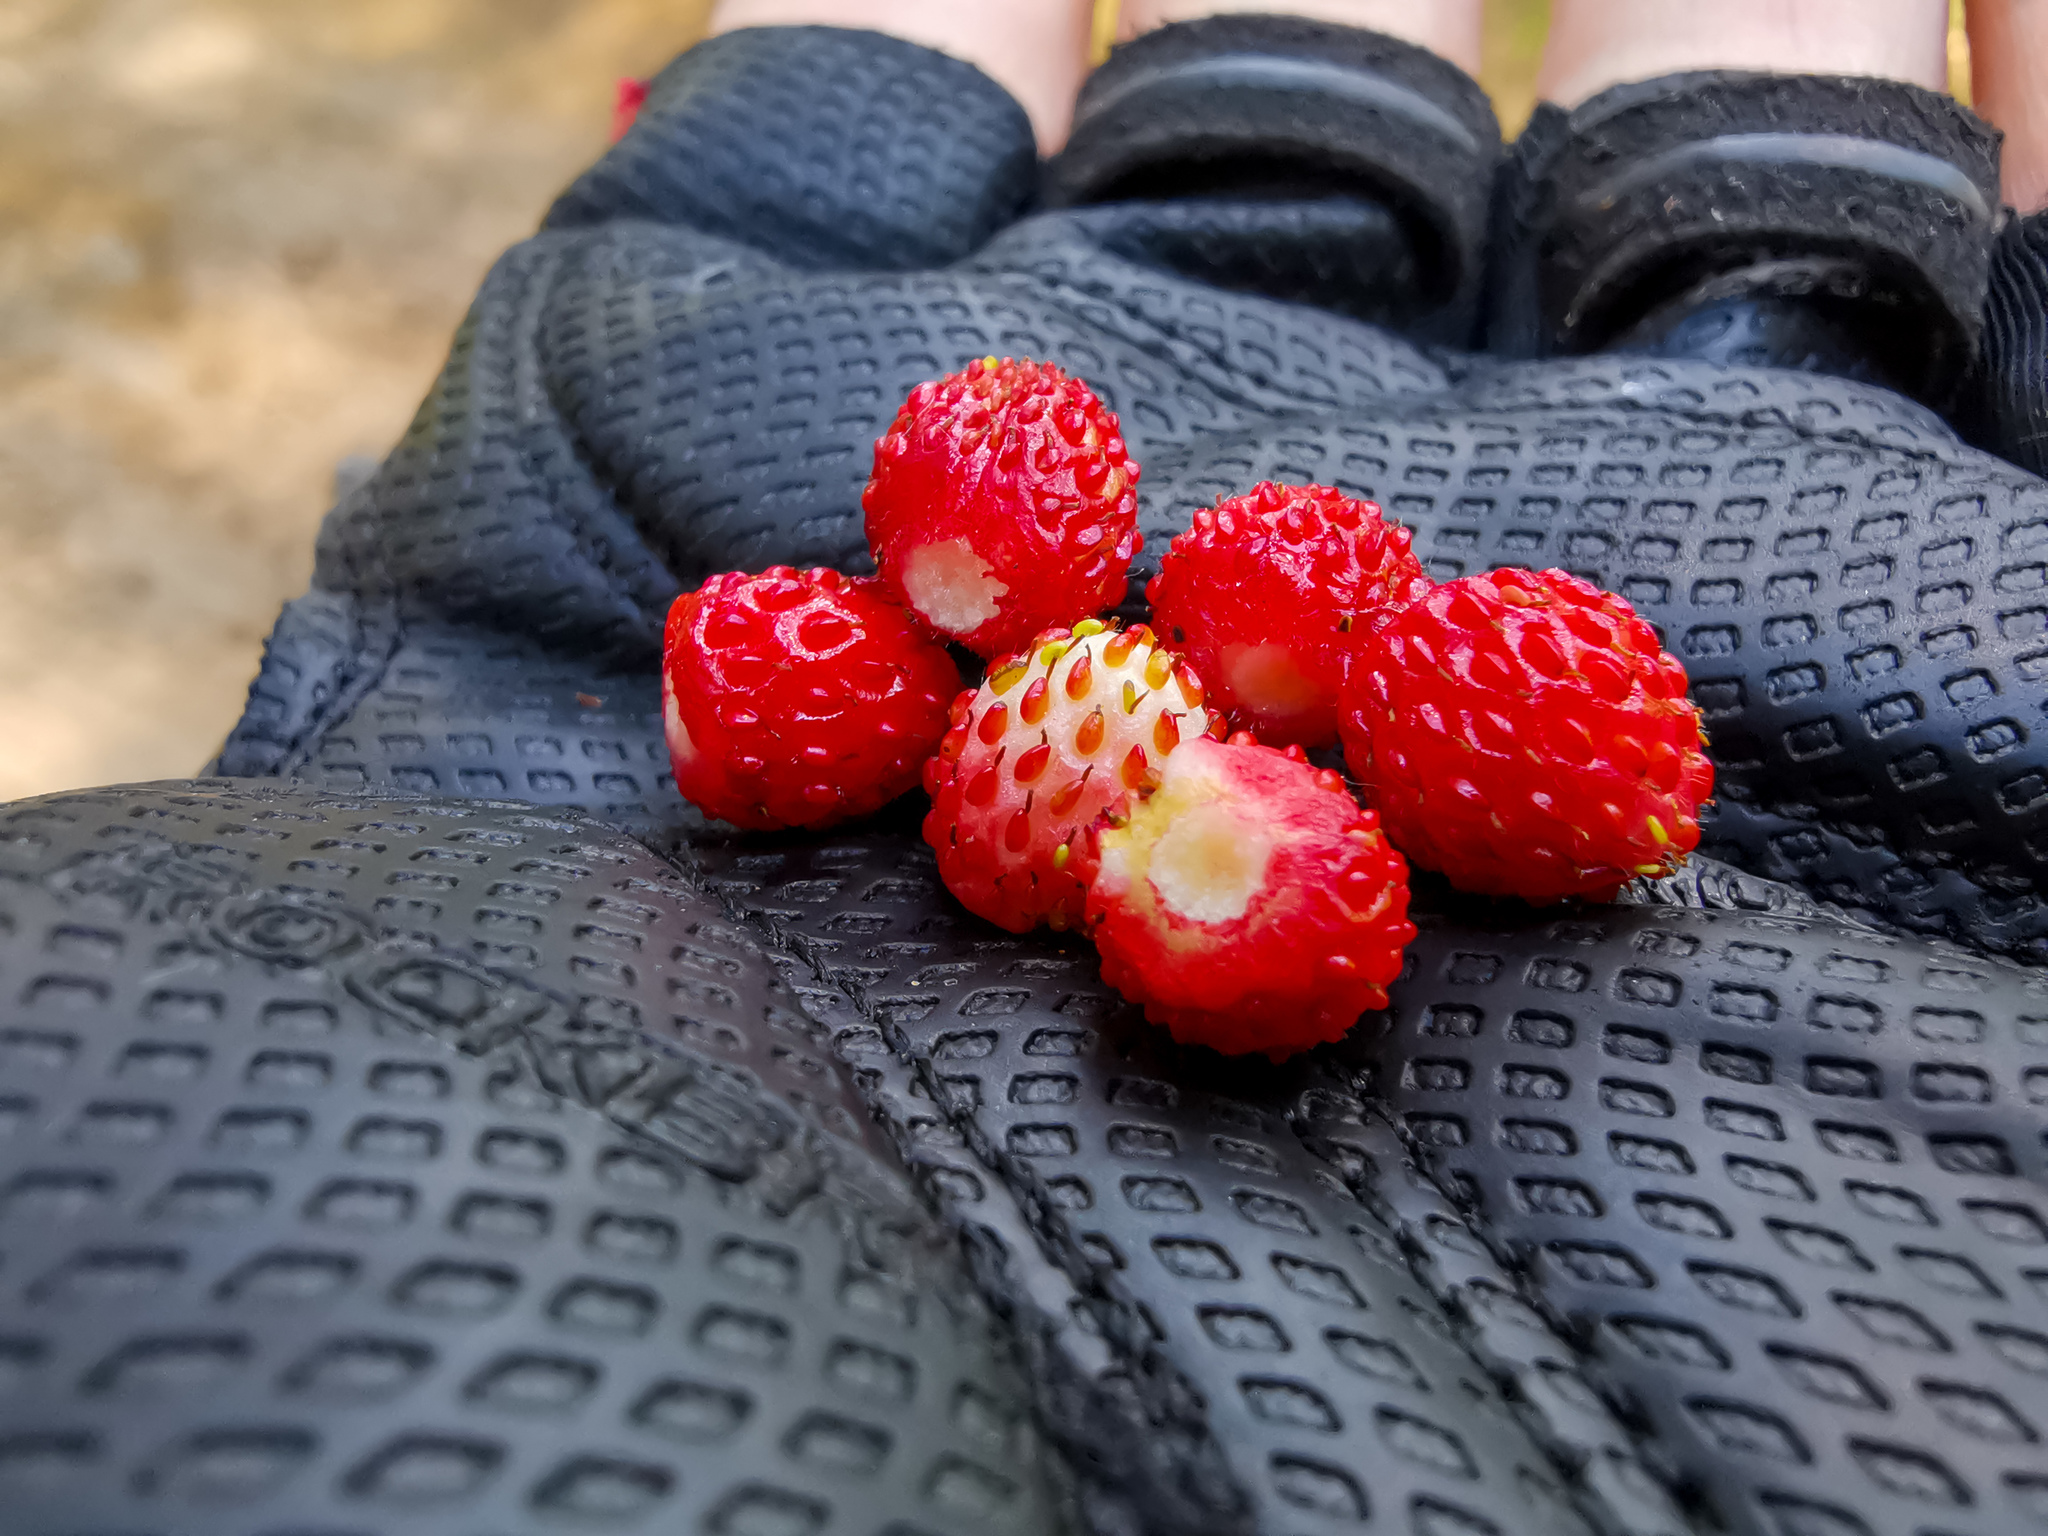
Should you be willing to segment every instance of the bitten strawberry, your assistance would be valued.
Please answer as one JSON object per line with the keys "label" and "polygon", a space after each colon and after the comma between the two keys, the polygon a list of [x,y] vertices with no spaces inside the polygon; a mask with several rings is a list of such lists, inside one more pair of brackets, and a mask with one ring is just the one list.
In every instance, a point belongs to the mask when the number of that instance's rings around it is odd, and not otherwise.
{"label": "bitten strawberry", "polygon": [[1375,815],[1358,807],[1335,772],[1310,766],[1299,746],[1277,751],[1240,732],[1227,743],[1192,740],[1166,760],[1157,789],[1132,805],[1112,807],[1094,830],[1098,866],[1085,912],[1106,980],[1184,1043],[1207,1045],[1229,1054],[1261,1052],[1276,1060],[1344,1034],[1367,1009],[1383,1007],[1415,929],[1408,920],[1407,865],[1379,830]]}
{"label": "bitten strawberry", "polygon": [[989,658],[1020,648],[1041,630],[1089,616],[1122,600],[1129,563],[1137,548],[1135,485],[1140,471],[1127,455],[1116,418],[1085,385],[1051,364],[990,358],[915,389],[876,449],[874,468],[863,498],[867,537],[881,575],[892,591],[936,629]]}
{"label": "bitten strawberry", "polygon": [[1461,889],[1549,903],[1575,895],[1606,901],[1632,876],[1673,871],[1699,842],[1698,808],[1713,787],[1698,712],[1686,697],[1687,674],[1627,602],[1564,572],[1504,569],[1451,581],[1371,628],[1347,689],[1343,731],[1346,759],[1394,843],[1418,865],[1440,871]]}
{"label": "bitten strawberry", "polygon": [[673,604],[666,625],[662,691],[666,733],[678,791],[710,815],[748,829],[817,827],[876,809],[917,784],[921,765],[947,730],[947,704],[961,680],[947,651],[920,631],[908,613],[879,594],[874,584],[822,569],[804,571],[778,566],[757,574],[717,574]]}
{"label": "bitten strawberry", "polygon": [[1379,507],[1326,486],[1294,487],[1269,482],[1196,513],[1191,528],[1174,539],[1148,589],[1154,627],[1195,664],[1209,684],[1214,704],[1269,744],[1325,745],[1337,740],[1339,692],[1365,623],[1387,608],[1410,601],[1431,585],[1411,549],[1409,530],[1382,520]]}
{"label": "bitten strawberry", "polygon": [[970,911],[1019,933],[1045,922],[1058,929],[1079,925],[1091,869],[1084,833],[1111,799],[1149,783],[1161,759],[1221,721],[1204,707],[1201,683],[1188,665],[1160,647],[1144,625],[1117,631],[1087,619],[1071,629],[1049,629],[1025,652],[995,663],[981,687],[954,700],[951,728],[924,771],[933,806],[923,826],[946,885]]}

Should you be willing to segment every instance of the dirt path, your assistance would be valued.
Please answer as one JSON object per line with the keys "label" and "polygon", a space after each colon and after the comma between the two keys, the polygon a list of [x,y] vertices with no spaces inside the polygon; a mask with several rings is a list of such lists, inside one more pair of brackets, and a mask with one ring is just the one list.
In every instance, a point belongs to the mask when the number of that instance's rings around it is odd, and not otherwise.
{"label": "dirt path", "polygon": [[696,36],[709,0],[347,0],[6,0],[0,7],[0,800],[67,786],[189,773],[209,755],[235,716],[277,604],[303,587],[337,459],[380,452],[404,426],[482,272],[501,249],[531,229],[553,192],[602,147],[616,78],[651,72]]}

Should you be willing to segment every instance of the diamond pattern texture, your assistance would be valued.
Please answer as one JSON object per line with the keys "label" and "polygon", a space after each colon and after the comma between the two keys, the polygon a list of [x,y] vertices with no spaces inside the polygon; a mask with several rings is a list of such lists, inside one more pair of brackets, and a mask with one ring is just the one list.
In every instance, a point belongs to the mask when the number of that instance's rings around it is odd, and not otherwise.
{"label": "diamond pattern texture", "polygon": [[[1263,1432],[1317,1430],[1388,1458],[1361,1486],[1407,1492],[1408,1505],[1525,1530],[1543,1506],[1499,1508],[1568,1469],[1564,1492],[1595,1524],[1678,1530],[1704,1506],[1741,1531],[2025,1530],[2040,1497],[2038,1437],[2048,1414],[2045,1095],[2048,1088],[2048,983],[2022,967],[1817,916],[1743,911],[1739,880],[1694,909],[1637,901],[1560,918],[1451,911],[1428,917],[1388,1014],[1316,1060],[1281,1070],[1174,1050],[1103,989],[1083,945],[1011,938],[962,915],[937,890],[922,846],[873,836],[813,851],[705,853],[714,886],[742,903],[900,1040],[970,1146],[1052,1226],[1045,1239],[1092,1266],[1109,1300],[1145,1316],[1217,1415],[1244,1410],[1221,1444],[1278,1528],[1291,1484],[1254,1468]],[[1503,1479],[1487,1458],[1533,1443],[1550,1456]],[[1278,1358],[1256,1377],[1224,1351],[1261,1349]]]}
{"label": "diamond pattern texture", "polygon": [[[587,694],[608,674],[645,675],[668,595],[717,568],[787,561],[866,567],[857,502],[876,436],[913,383],[992,351],[1050,357],[1089,378],[1119,412],[1144,473],[1134,594],[1195,507],[1262,478],[1325,481],[1381,501],[1441,577],[1500,564],[1559,565],[1629,596],[1689,667],[1721,777],[1709,851],[1891,923],[2032,957],[2048,942],[2048,914],[2035,891],[2048,859],[2048,761],[2035,738],[2048,662],[2048,487],[1958,441],[1930,415],[1881,390],[1808,376],[1650,360],[1474,367],[1457,383],[1393,335],[1335,317],[1202,288],[1101,253],[1062,215],[1015,226],[965,268],[925,275],[743,278],[699,237],[623,224],[589,236],[547,235],[502,263],[406,445],[328,527],[318,582],[342,594],[347,634],[311,604],[288,610],[224,768],[256,772],[334,757],[329,731],[363,748],[362,690],[393,690],[399,652],[453,623],[467,656],[538,646],[588,669]],[[386,783],[434,766],[401,739],[364,768]],[[515,784],[537,770],[514,750],[470,769]],[[447,464],[466,464],[476,491],[449,497]]]}
{"label": "diamond pattern texture", "polygon": [[9,1532],[706,1529],[717,1532],[1050,1531],[1057,1513],[1023,1391],[983,1305],[825,1041],[758,944],[644,848],[584,819],[480,802],[351,800],[218,782],[55,797],[0,813],[0,1487]]}

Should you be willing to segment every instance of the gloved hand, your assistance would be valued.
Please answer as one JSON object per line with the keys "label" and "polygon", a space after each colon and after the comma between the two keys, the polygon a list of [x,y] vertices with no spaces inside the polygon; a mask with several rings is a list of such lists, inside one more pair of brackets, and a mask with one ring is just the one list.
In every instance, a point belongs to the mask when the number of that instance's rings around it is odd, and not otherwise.
{"label": "gloved hand", "polygon": [[[286,609],[219,772],[290,779],[36,801],[1,813],[17,850],[0,962],[35,1010],[78,999],[92,1019],[9,1034],[49,1060],[157,1063],[146,1112],[111,1117],[88,1070],[13,1114],[16,1184],[88,1215],[24,1233],[1,1274],[37,1312],[20,1357],[78,1364],[0,1434],[0,1462],[38,1468],[25,1529],[141,1528],[156,1500],[228,1483],[297,1524],[416,1529],[625,1514],[732,1530],[1051,1528],[1066,1509],[1105,1529],[1513,1531],[1864,1531],[2013,1527],[2048,1500],[2032,1451],[2048,1422],[2037,1024],[2048,834],[2048,759],[2036,740],[2045,487],[1883,384],[1752,364],[1820,361],[1948,403],[1967,391],[1994,229],[1992,145],[1963,113],[1909,88],[1687,78],[1616,92],[1539,124],[1502,177],[1486,242],[1499,136],[1476,85],[1419,50],[1368,35],[1265,19],[1171,27],[1124,51],[1088,85],[1069,152],[1041,181],[1024,113],[977,72],[901,42],[821,29],[735,33],[689,52],[656,82],[637,126],[491,274],[407,440],[326,525],[313,590]],[[1382,502],[1440,576],[1502,563],[1566,566],[1631,598],[1688,665],[1722,776],[1714,861],[1609,907],[1536,913],[1431,894],[1394,1006],[1339,1046],[1276,1068],[1176,1050],[1114,1002],[1082,943],[996,934],[949,902],[905,814],[814,838],[733,839],[683,810],[665,777],[654,665],[667,602],[715,568],[863,561],[858,504],[873,442],[911,385],[990,351],[1058,360],[1106,397],[1138,459],[1150,557],[1207,501],[1265,478],[1325,481]],[[194,1358],[243,1372],[243,1395],[186,1434],[117,1383],[216,1305],[247,1302]],[[172,1151],[263,1235],[156,1239]],[[316,1357],[395,1394],[396,1410],[305,1394]],[[351,1296],[317,1339],[254,1308],[284,1294]],[[162,1128],[89,1166],[67,1138],[102,1122]],[[353,1160],[409,1149],[423,1171],[358,1175]],[[1742,327],[1755,356],[1702,360]],[[1481,333],[1522,360],[1459,351]]]}

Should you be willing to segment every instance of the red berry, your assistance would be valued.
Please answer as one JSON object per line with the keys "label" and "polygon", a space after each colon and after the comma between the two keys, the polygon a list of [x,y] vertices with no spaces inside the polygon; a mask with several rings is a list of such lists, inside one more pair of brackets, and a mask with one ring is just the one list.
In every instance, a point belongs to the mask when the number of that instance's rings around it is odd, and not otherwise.
{"label": "red berry", "polygon": [[1714,781],[1696,708],[1686,698],[1687,674],[1625,600],[1565,573],[1510,568],[1448,582],[1370,629],[1347,690],[1343,729],[1346,759],[1393,841],[1418,865],[1440,871],[1462,889],[1547,903],[1577,895],[1606,901],[1632,876],[1667,874],[1699,843],[1698,809]]}
{"label": "red berry", "polygon": [[892,592],[938,630],[988,658],[1021,648],[1042,629],[1074,622],[1123,600],[1129,561],[1139,546],[1134,488],[1140,471],[1127,455],[1116,418],[1085,385],[1051,364],[990,358],[915,389],[876,449],[873,472],[863,498],[867,536],[880,573]]}
{"label": "red berry", "polygon": [[1294,487],[1269,482],[1196,513],[1191,528],[1175,538],[1148,590],[1154,625],[1173,645],[1183,646],[1230,718],[1269,743],[1320,746],[1336,741],[1341,684],[1368,620],[1423,593],[1430,584],[1412,550],[1409,530],[1383,521],[1376,503],[1354,500],[1327,486]]}
{"label": "red berry", "polygon": [[943,647],[921,633],[908,613],[879,594],[874,584],[822,569],[803,571],[777,565],[757,575],[718,574],[673,604],[666,623],[663,689],[665,728],[678,790],[708,814],[744,828],[818,827],[877,809],[917,784],[921,765],[947,729],[947,703],[959,686],[959,672]]}
{"label": "red berry", "polygon": [[623,139],[634,124],[649,95],[649,81],[631,77],[620,77],[616,84],[610,142],[616,143]]}
{"label": "red berry", "polygon": [[1365,1010],[1382,1007],[1416,928],[1408,921],[1407,865],[1332,771],[1311,767],[1299,746],[1277,751],[1239,733],[1227,743],[1194,740],[1168,760],[1156,791],[1131,808],[1121,825],[1115,808],[1095,830],[1098,866],[1085,913],[1106,980],[1180,1040],[1232,1054],[1262,1052],[1276,1060],[1345,1034]]}
{"label": "red berry", "polygon": [[1027,652],[995,662],[985,683],[955,700],[952,726],[924,773],[934,803],[923,827],[947,887],[970,910],[1011,931],[1079,926],[1092,867],[1085,831],[1109,802],[1150,782],[1163,759],[1213,726],[1197,677],[1140,626],[1117,632],[1089,620],[1040,635]]}

